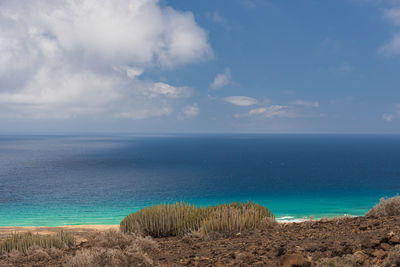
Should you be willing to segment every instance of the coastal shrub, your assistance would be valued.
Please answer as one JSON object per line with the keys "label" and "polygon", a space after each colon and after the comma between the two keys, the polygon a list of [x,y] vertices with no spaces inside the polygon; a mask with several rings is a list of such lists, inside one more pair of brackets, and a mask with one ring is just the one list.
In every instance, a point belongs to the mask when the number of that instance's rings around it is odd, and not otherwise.
{"label": "coastal shrub", "polygon": [[131,234],[126,234],[119,231],[113,230],[103,232],[95,233],[89,236],[88,239],[87,244],[91,247],[108,248],[121,249],[123,250],[133,245],[138,247],[142,250],[146,251],[153,250],[159,246],[150,236],[144,237],[140,236]]}
{"label": "coastal shrub", "polygon": [[68,256],[65,260],[64,267],[96,267],[100,266],[105,267],[115,267],[138,266],[154,266],[152,259],[146,254],[145,254],[140,251],[136,251],[128,252],[123,250],[117,249],[94,248],[78,250],[75,256]]}
{"label": "coastal shrub", "polygon": [[266,208],[258,204],[249,202],[250,203],[234,203],[221,205],[214,207],[208,216],[201,222],[201,231],[204,236],[208,236],[216,233],[225,235],[229,235],[241,232],[245,230],[254,230],[266,224],[270,221],[274,221],[272,213]]}
{"label": "coastal shrub", "polygon": [[75,239],[73,235],[68,233],[60,232],[55,235],[44,235],[34,234],[29,232],[27,233],[16,233],[11,235],[11,236],[0,243],[0,253],[9,252],[16,250],[23,253],[27,253],[30,248],[34,246],[46,249],[49,248],[54,248],[61,249],[66,247],[70,247],[75,245]]}
{"label": "coastal shrub", "polygon": [[206,236],[212,233],[220,233],[224,234],[237,233],[244,230],[251,230],[260,227],[268,221],[274,221],[274,215],[266,208],[253,202],[241,203],[232,202],[234,203],[205,207],[198,207],[185,203],[163,204],[145,208],[135,213],[130,214],[121,222],[120,227],[121,231],[127,233],[138,232],[155,237],[180,236],[186,233],[201,230],[202,234]]}
{"label": "coastal shrub", "polygon": [[385,266],[389,267],[396,266],[400,266],[400,245],[397,245],[391,249],[385,264]]}
{"label": "coastal shrub", "polygon": [[155,237],[177,236],[199,228],[201,222],[208,214],[208,210],[204,208],[199,208],[193,205],[184,203],[177,203],[173,204],[164,204],[148,207],[127,216],[120,224],[120,231],[127,233],[138,232]]}
{"label": "coastal shrub", "polygon": [[321,259],[319,265],[317,266],[324,267],[349,267],[358,266],[356,257],[353,255],[345,255],[341,257],[325,258]]}
{"label": "coastal shrub", "polygon": [[69,267],[93,267],[102,266],[106,267],[131,266],[154,266],[153,260],[146,254],[158,247],[157,243],[149,237],[143,237],[130,234],[126,234],[115,231],[107,231],[109,232],[101,233],[89,237],[88,242],[89,248],[84,249],[77,251],[75,255],[69,255],[64,258],[64,266]]}
{"label": "coastal shrub", "polygon": [[388,198],[381,198],[379,203],[372,208],[367,214],[367,216],[379,217],[386,216],[399,216],[400,214],[400,196],[394,196],[396,197]]}

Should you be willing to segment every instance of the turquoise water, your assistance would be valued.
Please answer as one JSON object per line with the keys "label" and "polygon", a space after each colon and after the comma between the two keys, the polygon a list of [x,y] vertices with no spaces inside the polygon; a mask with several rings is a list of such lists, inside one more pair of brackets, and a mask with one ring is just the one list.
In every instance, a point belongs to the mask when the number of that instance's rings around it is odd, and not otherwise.
{"label": "turquoise water", "polygon": [[400,190],[400,136],[390,135],[164,135],[56,136],[0,136],[0,226],[52,226],[82,224],[117,224],[128,214],[148,205],[165,202],[186,201],[202,206],[233,201],[255,201],[268,207],[279,220],[294,220],[312,216],[316,218],[349,215],[363,215],[382,197],[396,195]]}

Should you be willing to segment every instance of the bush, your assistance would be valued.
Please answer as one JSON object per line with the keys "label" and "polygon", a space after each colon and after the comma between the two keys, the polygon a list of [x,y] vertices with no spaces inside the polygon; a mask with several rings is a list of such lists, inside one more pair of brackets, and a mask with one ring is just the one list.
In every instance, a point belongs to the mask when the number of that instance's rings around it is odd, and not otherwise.
{"label": "bush", "polygon": [[367,214],[367,216],[381,217],[384,216],[399,216],[400,214],[400,196],[394,196],[396,197],[388,198],[389,199],[381,198],[379,203],[372,208]]}
{"label": "bush", "polygon": [[184,203],[177,203],[173,204],[163,204],[145,208],[135,213],[129,215],[120,223],[120,230],[125,233],[140,232],[146,235],[149,235],[153,237],[161,237],[181,235],[192,230],[199,228],[201,222],[207,215],[207,209],[195,207],[197,206]]}
{"label": "bush", "polygon": [[396,266],[400,266],[400,245],[397,245],[391,249],[387,259],[386,262],[385,266],[389,267]]}
{"label": "bush", "polygon": [[147,254],[147,252],[157,248],[157,243],[148,237],[144,238],[140,236],[130,235],[115,231],[109,231],[104,233],[98,233],[95,235],[89,237],[88,243],[91,248],[81,250],[77,251],[75,255],[71,256],[66,256],[64,262],[64,266],[73,267],[93,267],[102,266],[106,267],[131,266],[153,266],[154,264]]}
{"label": "bush", "polygon": [[253,230],[259,228],[268,220],[274,217],[268,210],[268,209],[260,205],[253,203],[232,203],[215,207],[211,213],[201,222],[201,231],[204,236],[208,236],[211,234],[216,233],[228,235],[241,232],[245,230]]}
{"label": "bush", "polygon": [[87,242],[90,247],[106,248],[121,249],[123,250],[133,245],[140,248],[141,250],[146,251],[152,250],[156,249],[158,245],[154,240],[149,237],[143,237],[135,235],[129,234],[125,234],[119,231],[109,230],[110,231],[101,232],[90,235]]}
{"label": "bush", "polygon": [[62,232],[55,235],[42,235],[30,233],[25,233],[19,234],[15,233],[5,240],[0,243],[0,253],[9,252],[16,250],[23,253],[27,253],[29,248],[34,246],[46,249],[49,248],[55,248],[60,249],[73,246],[75,243],[75,239],[73,235]]}
{"label": "bush", "polygon": [[346,255],[341,257],[325,258],[321,259],[319,265],[321,267],[349,267],[358,266],[356,257],[352,255]]}
{"label": "bush", "polygon": [[249,230],[261,227],[267,219],[274,220],[273,214],[266,208],[260,205],[250,202],[245,203],[234,203],[215,206],[204,207],[197,207],[186,203],[164,204],[145,208],[135,213],[130,214],[121,222],[120,227],[121,231],[127,233],[138,232],[155,237],[180,236],[187,233],[201,229],[202,233],[205,235],[216,232],[225,234],[236,233],[245,230]]}

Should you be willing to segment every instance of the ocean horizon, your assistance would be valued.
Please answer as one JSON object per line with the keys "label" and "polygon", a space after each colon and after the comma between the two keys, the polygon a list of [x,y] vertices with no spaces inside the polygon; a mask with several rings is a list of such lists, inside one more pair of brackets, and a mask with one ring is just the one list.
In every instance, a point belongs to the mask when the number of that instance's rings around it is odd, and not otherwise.
{"label": "ocean horizon", "polygon": [[161,203],[187,202],[200,206],[204,206],[235,201],[253,201],[268,207],[279,221],[294,221],[312,217],[318,218],[348,215],[353,216],[363,215],[378,202],[381,197],[391,197],[400,192],[400,135],[264,134],[130,134],[36,135],[0,135],[0,226],[51,226],[97,224],[118,224],[127,215],[144,207]]}

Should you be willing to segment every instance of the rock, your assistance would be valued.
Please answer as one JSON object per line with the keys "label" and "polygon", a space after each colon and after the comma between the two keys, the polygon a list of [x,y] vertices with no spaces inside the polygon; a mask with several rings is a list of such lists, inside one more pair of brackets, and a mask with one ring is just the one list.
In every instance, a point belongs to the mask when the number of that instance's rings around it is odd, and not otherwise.
{"label": "rock", "polygon": [[363,231],[367,230],[367,226],[363,225],[364,226],[361,226],[360,225],[359,230]]}
{"label": "rock", "polygon": [[362,251],[358,251],[353,254],[355,257],[358,263],[362,264],[368,259],[368,255],[367,255]]}
{"label": "rock", "polygon": [[364,237],[361,241],[361,247],[364,248],[372,248],[379,245],[380,243],[380,241],[378,240],[372,240],[368,237]]}
{"label": "rock", "polygon": [[387,254],[387,252],[386,252],[381,249],[375,251],[371,254],[374,256],[378,258],[379,259],[380,259],[384,258]]}
{"label": "rock", "polygon": [[383,250],[388,251],[392,248],[391,247],[388,243],[381,243],[380,245]]}
{"label": "rock", "polygon": [[286,254],[288,255],[283,255],[280,260],[281,266],[284,267],[300,266],[304,266],[307,262],[305,258],[300,254]]}
{"label": "rock", "polygon": [[377,240],[372,240],[371,243],[374,247],[378,246],[381,242],[380,240],[376,239]]}
{"label": "rock", "polygon": [[253,260],[254,258],[254,256],[252,254],[244,252],[238,252],[240,253],[235,253],[235,259],[241,262],[249,262]]}
{"label": "rock", "polygon": [[284,247],[280,247],[277,252],[277,255],[278,257],[284,255],[287,251],[288,250]]}
{"label": "rock", "polygon": [[399,244],[400,242],[400,238],[397,236],[392,236],[389,240],[390,243],[393,244]]}

